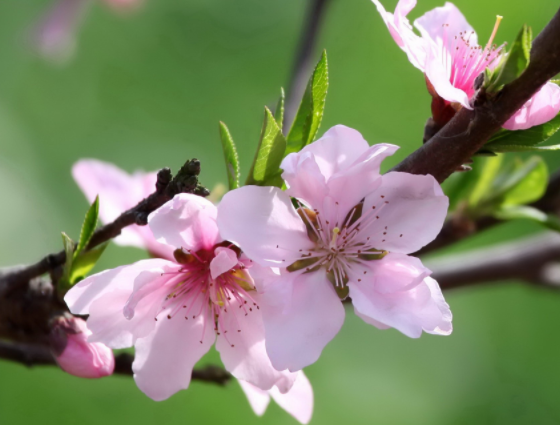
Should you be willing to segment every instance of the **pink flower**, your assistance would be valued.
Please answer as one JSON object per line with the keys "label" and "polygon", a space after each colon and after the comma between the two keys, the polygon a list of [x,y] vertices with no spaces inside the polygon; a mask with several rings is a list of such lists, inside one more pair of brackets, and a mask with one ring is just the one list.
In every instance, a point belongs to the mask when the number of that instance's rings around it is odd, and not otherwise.
{"label": "pink flower", "polygon": [[225,367],[236,377],[244,380],[264,390],[277,386],[282,393],[287,392],[296,378],[295,374],[275,370],[267,357],[264,344],[264,331],[259,304],[260,300],[254,289],[253,279],[248,269],[260,274],[273,273],[269,270],[251,267],[251,262],[239,256],[239,249],[220,237],[216,221],[217,208],[206,199],[191,194],[180,194],[149,216],[149,225],[158,241],[175,248],[173,261],[161,259],[144,260],[128,266],[123,266],[88,277],[72,288],[64,298],[74,314],[89,314],[88,325],[93,333],[89,340],[102,342],[113,348],[122,348],[135,345],[136,353],[133,368],[136,383],[142,391],[155,400],[162,400],[189,386],[193,367],[215,342]]}
{"label": "pink flower", "polygon": [[[477,35],[456,6],[448,2],[442,7],[438,7],[426,13],[415,21],[414,25],[420,33],[420,37],[415,33],[406,16],[416,5],[416,0],[399,0],[394,14],[386,11],[379,0],[372,0],[381,15],[397,45],[406,52],[411,63],[425,74],[430,93],[434,98],[432,109],[435,121],[442,126],[453,116],[453,109],[457,111],[461,107],[472,109],[470,102],[475,92],[474,81],[485,68],[492,69],[497,66],[502,56],[503,46],[497,47],[492,44],[501,18],[499,16],[489,41],[484,48],[478,44]],[[546,122],[553,118],[560,111],[560,88],[552,83],[547,83],[504,126],[512,130],[523,129]]]}
{"label": "pink flower", "polygon": [[[284,171],[282,175],[289,189],[285,192],[273,187],[246,186],[226,194],[219,205],[218,223],[222,236],[240,246],[246,255],[261,266],[281,267],[279,276],[266,282],[260,287],[267,351],[274,367],[280,370],[298,370],[316,361],[324,347],[341,328],[345,313],[340,299],[350,295],[356,313],[368,323],[382,329],[393,327],[411,337],[419,337],[423,332],[446,335],[451,333],[451,313],[436,282],[428,277],[430,273],[417,258],[408,256],[435,238],[443,225],[449,201],[433,177],[394,172],[381,176],[378,171],[382,160],[396,151],[397,146],[381,144],[370,147],[357,131],[343,126],[335,126],[319,140],[304,148],[301,152],[288,155],[281,164]],[[290,196],[297,198],[299,209],[293,207]]]}
{"label": "pink flower", "polygon": [[[125,211],[133,207],[139,202],[154,192],[157,176],[156,172],[146,173],[138,171],[131,175],[112,164],[94,159],[84,159],[75,163],[72,169],[74,179],[91,204],[99,194],[99,213],[102,223],[110,223]],[[148,250],[153,256],[162,258],[173,259],[173,247],[157,242],[151,230],[146,226],[133,225],[124,228],[119,236],[114,239],[115,243],[124,246],[133,246]]]}
{"label": "pink flower", "polygon": [[84,321],[78,318],[67,318],[59,317],[53,326],[50,337],[52,350],[59,365],[66,372],[79,377],[88,378],[99,378],[113,374],[115,363],[112,350],[103,344],[98,342],[88,342],[87,339],[91,332]]}
{"label": "pink flower", "polygon": [[313,391],[309,381],[302,371],[299,371],[293,386],[287,393],[283,394],[275,387],[268,391],[265,391],[247,382],[240,380],[238,382],[246,395],[253,410],[259,416],[263,415],[270,402],[271,397],[275,400],[277,404],[298,420],[301,424],[307,424],[311,419],[313,408]]}

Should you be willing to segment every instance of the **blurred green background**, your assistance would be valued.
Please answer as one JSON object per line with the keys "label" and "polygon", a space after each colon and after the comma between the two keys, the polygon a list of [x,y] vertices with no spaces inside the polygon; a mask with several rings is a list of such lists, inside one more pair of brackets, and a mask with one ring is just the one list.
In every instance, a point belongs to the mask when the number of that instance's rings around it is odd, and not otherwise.
{"label": "blurred green background", "polygon": [[[202,182],[210,188],[226,179],[218,133],[218,120],[225,120],[234,136],[246,174],[258,139],[264,105],[274,106],[281,86],[287,83],[307,2],[300,0],[146,0],[144,7],[127,17],[116,14],[101,2],[92,4],[81,29],[76,54],[67,64],[50,64],[31,52],[27,41],[30,29],[50,5],[46,0],[5,0],[0,3],[0,266],[30,262],[61,248],[60,230],[77,237],[87,204],[70,176],[71,165],[80,158],[93,157],[112,162],[127,170],[153,170],[166,166],[177,169],[186,158],[197,157],[202,161]],[[379,331],[361,322],[349,308],[344,328],[315,365],[305,369],[315,389],[315,411],[311,424],[560,424],[560,347],[558,327],[560,320],[560,294],[512,282],[453,291],[445,294],[454,314],[454,333],[449,337],[426,336],[414,341],[393,330]],[[388,163],[394,164],[421,144],[423,125],[429,114],[429,100],[422,74],[411,66],[393,42],[370,0],[332,0],[317,47],[328,49],[331,85],[321,132],[340,122],[360,130],[370,143],[389,142],[403,147]],[[112,377],[96,381],[78,379],[53,368],[28,368],[0,361],[0,424],[215,424],[294,424],[294,420],[272,402],[263,419],[255,417],[236,382],[224,388],[199,383],[159,404],[144,396],[129,377]],[[496,41],[512,41],[524,22],[538,33],[557,9],[557,0],[535,0],[529,4],[504,0],[458,0],[457,4],[484,42],[490,34],[497,13],[505,16]],[[535,225],[517,221],[470,240],[455,249],[470,248],[541,230]],[[145,257],[141,250],[109,247],[99,268],[111,267]],[[412,19],[443,2],[424,0],[411,15]],[[548,165],[560,164],[560,154],[548,154]],[[396,0],[384,1],[388,10],[394,10]],[[218,361],[214,351],[202,363]]]}

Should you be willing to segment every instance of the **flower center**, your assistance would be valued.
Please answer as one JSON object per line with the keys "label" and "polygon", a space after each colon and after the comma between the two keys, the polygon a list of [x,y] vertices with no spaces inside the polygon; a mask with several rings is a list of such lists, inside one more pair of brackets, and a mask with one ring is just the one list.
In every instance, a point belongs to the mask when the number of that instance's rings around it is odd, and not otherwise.
{"label": "flower center", "polygon": [[[388,252],[375,248],[372,243],[372,235],[378,236],[379,229],[375,222],[379,219],[380,212],[387,201],[377,211],[375,206],[363,214],[363,203],[358,204],[345,214],[340,216],[345,218],[334,222],[322,218],[319,210],[313,210],[300,206],[297,211],[306,226],[308,237],[315,243],[315,247],[307,252],[300,250],[301,258],[286,268],[289,272],[302,271],[308,273],[324,267],[328,278],[333,285],[339,296],[342,300],[348,295],[348,287],[349,277],[367,273],[367,268],[363,266],[363,262],[382,259]],[[338,217],[338,211],[334,215]],[[337,208],[339,203],[335,203]]]}
{"label": "flower center", "polygon": [[239,255],[239,250],[228,242],[217,245],[210,250],[200,250],[195,252],[178,248],[174,253],[176,261],[183,266],[179,270],[166,274],[170,276],[164,286],[169,290],[163,301],[161,308],[155,318],[156,322],[163,311],[167,311],[167,319],[171,320],[181,313],[185,320],[194,320],[201,315],[204,323],[203,335],[208,324],[213,324],[216,335],[222,335],[230,343],[226,333],[234,331],[241,332],[239,324],[239,315],[247,316],[254,308],[260,309],[250,293],[255,290],[254,283],[244,264],[239,260],[235,266],[216,277],[212,278],[210,264],[215,256],[215,249],[219,247],[226,247],[235,251]]}
{"label": "flower center", "polygon": [[[474,84],[476,77],[488,67],[492,66],[496,60],[501,55],[503,46],[497,47],[493,42],[503,16],[497,16],[493,30],[488,42],[484,48],[477,45],[472,45],[471,38],[475,32],[461,32],[449,42],[444,44],[442,54],[444,64],[448,70],[450,81],[453,86],[462,90],[471,98],[475,94]],[[450,24],[444,24],[444,27],[448,28]]]}

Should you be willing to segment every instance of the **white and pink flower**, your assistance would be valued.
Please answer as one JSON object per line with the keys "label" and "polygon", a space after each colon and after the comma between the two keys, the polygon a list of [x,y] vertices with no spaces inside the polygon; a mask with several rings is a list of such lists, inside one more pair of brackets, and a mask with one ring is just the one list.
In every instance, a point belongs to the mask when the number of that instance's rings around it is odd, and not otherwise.
{"label": "white and pink flower", "polygon": [[272,187],[246,186],[226,194],[219,205],[218,224],[223,237],[238,244],[247,256],[260,265],[280,268],[280,275],[260,285],[267,351],[274,367],[280,370],[296,371],[316,361],[325,346],[341,328],[345,313],[340,299],[350,295],[356,313],[368,323],[382,329],[393,327],[410,337],[419,337],[423,332],[445,335],[451,334],[451,313],[436,282],[428,277],[431,273],[418,259],[406,255],[418,250],[436,237],[441,229],[447,212],[448,200],[433,177],[394,172],[381,176],[379,170],[382,160],[396,151],[397,146],[381,144],[370,147],[357,131],[343,126],[336,126],[325,133],[321,139],[304,148],[301,152],[288,155],[281,164],[288,191]]}
{"label": "white and pink flower", "polygon": [[[432,109],[435,121],[441,126],[453,116],[453,111],[462,108],[472,109],[471,101],[475,93],[474,81],[485,68],[492,69],[498,65],[503,55],[503,45],[498,47],[493,42],[501,17],[497,21],[488,43],[484,47],[479,45],[476,33],[456,6],[448,1],[444,6],[433,9],[414,21],[414,25],[421,35],[415,33],[406,16],[416,5],[416,0],[399,0],[394,13],[387,12],[379,0],[372,0],[386,24],[391,35],[397,44],[407,55],[411,63],[425,74],[430,93],[434,98]],[[560,87],[549,82],[538,92],[513,116],[504,124],[504,128],[512,130],[524,129],[547,122],[556,116],[560,110]]]}
{"label": "white and pink flower", "polygon": [[[149,225],[158,241],[173,247],[175,260],[151,259],[105,271],[87,278],[79,283],[66,294],[65,300],[73,314],[89,314],[88,326],[92,332],[89,342],[101,342],[113,348],[136,347],[136,354],[133,366],[135,380],[140,389],[155,400],[162,400],[189,386],[193,367],[215,342],[225,367],[236,377],[244,380],[264,390],[269,390],[276,386],[281,393],[286,393],[291,387],[297,375],[289,372],[279,372],[272,367],[264,347],[264,329],[259,305],[260,300],[254,289],[254,283],[250,273],[251,261],[239,256],[239,249],[220,237],[216,221],[217,208],[206,199],[191,194],[180,194],[149,216]],[[267,268],[259,273],[272,273]]]}

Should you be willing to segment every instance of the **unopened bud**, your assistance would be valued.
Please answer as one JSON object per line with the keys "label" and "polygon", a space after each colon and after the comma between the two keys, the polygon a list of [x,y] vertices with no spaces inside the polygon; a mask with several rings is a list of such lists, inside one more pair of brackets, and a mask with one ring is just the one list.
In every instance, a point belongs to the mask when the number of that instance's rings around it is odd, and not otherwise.
{"label": "unopened bud", "polygon": [[98,342],[92,343],[86,340],[91,333],[84,320],[73,317],[61,317],[55,319],[50,336],[50,340],[51,350],[55,356],[57,362],[61,368],[68,373],[79,377],[88,378],[99,378],[113,374],[115,364],[114,356],[111,349],[103,344]]}

